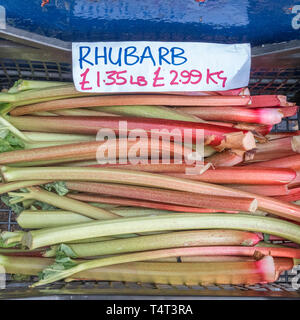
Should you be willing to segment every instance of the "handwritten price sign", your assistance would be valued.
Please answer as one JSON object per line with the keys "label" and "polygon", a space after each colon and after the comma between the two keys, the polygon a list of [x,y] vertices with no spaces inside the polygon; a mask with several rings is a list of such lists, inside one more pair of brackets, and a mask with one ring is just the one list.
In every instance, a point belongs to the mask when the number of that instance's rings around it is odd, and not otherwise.
{"label": "handwritten price sign", "polygon": [[73,43],[72,51],[73,55],[73,78],[77,90],[83,92],[97,92],[101,93],[116,92],[144,92],[179,91],[216,91],[233,89],[248,85],[250,70],[250,60],[251,56],[249,44],[240,44],[230,45],[203,43],[149,42],[100,42],[98,43]]}

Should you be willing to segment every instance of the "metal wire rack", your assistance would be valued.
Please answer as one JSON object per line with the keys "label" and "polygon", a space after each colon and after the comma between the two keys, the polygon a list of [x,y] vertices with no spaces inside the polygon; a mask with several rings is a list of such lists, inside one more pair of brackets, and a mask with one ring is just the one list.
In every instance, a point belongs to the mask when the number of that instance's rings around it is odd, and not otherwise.
{"label": "metal wire rack", "polygon": [[[7,286],[5,290],[0,290],[0,298],[44,298],[55,297],[61,299],[91,298],[106,299],[129,299],[136,298],[145,299],[149,298],[154,299],[183,299],[187,298],[200,299],[216,299],[221,298],[236,299],[264,299],[277,298],[300,299],[300,291],[293,288],[291,284],[296,275],[296,270],[286,272],[273,284],[250,286],[212,286],[208,287],[183,285],[179,286],[141,283],[79,281],[68,283],[60,282],[38,289],[29,289],[28,285],[36,279],[32,278],[27,281],[17,281],[11,277],[7,277]],[[32,60],[8,59],[0,57],[0,90],[9,88],[15,81],[21,78],[26,79],[62,81],[72,81],[71,64],[64,62],[55,62]],[[255,68],[251,70],[250,89],[252,94],[283,94],[288,96],[289,101],[300,101],[300,68]],[[0,208],[0,230],[6,230],[10,231],[18,229],[15,214],[1,203]],[[294,117],[284,119],[279,125],[274,126],[273,131],[292,131],[300,129],[300,114]]]}

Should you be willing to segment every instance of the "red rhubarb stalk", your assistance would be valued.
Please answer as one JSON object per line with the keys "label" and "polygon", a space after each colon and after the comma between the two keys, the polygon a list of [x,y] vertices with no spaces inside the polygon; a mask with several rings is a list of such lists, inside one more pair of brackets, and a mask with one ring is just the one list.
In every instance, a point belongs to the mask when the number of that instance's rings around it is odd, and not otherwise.
{"label": "red rhubarb stalk", "polygon": [[196,96],[221,96],[230,96],[245,95],[249,96],[250,94],[250,92],[248,88],[246,86],[245,88],[241,88],[228,90],[222,91],[194,91],[174,92],[162,92],[161,94],[179,95]]}
{"label": "red rhubarb stalk", "polygon": [[286,185],[260,185],[232,184],[234,185],[230,185],[230,187],[236,189],[244,191],[261,195],[266,196],[276,196],[287,195],[288,193],[288,186]]}
{"label": "red rhubarb stalk", "polygon": [[261,164],[262,167],[263,165],[263,163],[269,161],[281,158],[282,157],[286,157],[298,154],[292,151],[285,151],[281,152],[280,150],[277,151],[269,152],[263,153],[265,152],[262,152],[255,154],[255,151],[253,154],[253,158],[247,159],[245,157],[245,162],[248,163],[254,163],[256,167],[256,164]]}
{"label": "red rhubarb stalk", "polygon": [[234,211],[246,211],[255,212],[257,208],[257,204],[255,200],[248,198],[229,197],[206,195],[197,194],[193,193],[176,191],[159,189],[136,186],[113,184],[87,182],[73,182],[67,181],[66,185],[69,190],[107,195],[133,199],[137,199],[158,202],[187,206],[203,208],[218,209]]}
{"label": "red rhubarb stalk", "polygon": [[296,130],[298,131],[286,132],[274,132],[270,133],[265,137],[268,138],[270,140],[280,139],[286,137],[292,136],[296,136],[300,135],[300,130]]}
{"label": "red rhubarb stalk", "polygon": [[[104,160],[109,158],[110,150],[114,149],[113,155],[115,155],[117,159],[122,158],[127,158],[128,153],[132,147],[136,145],[137,141],[133,141],[125,139],[117,139],[115,140],[108,140],[104,142],[97,141],[85,142],[49,147],[38,148],[23,150],[19,150],[1,153],[0,160],[0,164],[10,164],[22,162],[30,162],[46,160],[48,161],[53,160],[66,160],[70,159],[73,161],[78,158],[87,160],[91,159]],[[164,152],[168,152],[172,158],[174,156],[182,158],[185,154],[191,154],[193,151],[178,144],[172,142],[166,146],[162,143],[158,144],[152,144],[150,139],[140,139],[139,148],[137,156],[144,156],[147,158],[151,155],[156,154],[159,158]],[[97,152],[101,146],[105,146],[102,153],[103,153],[104,159],[99,159],[100,153]]]}
{"label": "red rhubarb stalk", "polygon": [[233,106],[238,106],[247,105],[250,101],[250,97],[246,96],[191,96],[169,95],[159,94],[151,95],[140,94],[142,95],[121,95],[101,96],[97,96],[78,98],[64,99],[39,103],[16,108],[10,112],[12,115],[17,116],[23,115],[39,111],[49,111],[61,109],[68,109],[88,107],[115,106],[146,105],[171,106],[222,106],[226,105]]}
{"label": "red rhubarb stalk", "polygon": [[287,107],[279,109],[283,114],[284,117],[290,117],[296,115],[298,111],[299,107],[297,106],[289,106],[291,107]]}
{"label": "red rhubarb stalk", "polygon": [[276,168],[278,169],[270,168],[262,168],[234,167],[230,168],[226,167],[225,168],[219,167],[215,169],[209,169],[204,172],[205,173],[199,174],[190,175],[182,173],[169,173],[167,174],[176,177],[189,179],[199,181],[221,184],[238,184],[269,185],[281,185],[289,183],[293,181],[296,177],[296,172],[291,169]]}
{"label": "red rhubarb stalk", "polygon": [[300,169],[300,156],[299,154],[295,154],[290,156],[284,157],[280,156],[282,157],[276,159],[259,163],[251,164],[247,165],[248,168],[256,166],[255,167],[259,166],[264,167],[283,168]]}
{"label": "red rhubarb stalk", "polygon": [[34,117],[26,116],[24,117],[8,117],[12,124],[21,130],[27,130],[43,132],[81,133],[82,134],[97,134],[100,128],[110,129],[116,132],[125,134],[129,131],[134,130],[141,129],[145,131],[164,138],[179,138],[182,142],[183,137],[193,139],[193,143],[196,143],[197,133],[197,129],[204,131],[205,144],[213,146],[221,150],[228,148],[246,150],[250,150],[255,148],[255,141],[252,133],[248,132],[245,133],[238,129],[212,125],[204,123],[181,121],[175,120],[126,117],[81,117],[63,116],[58,118],[54,117]]}
{"label": "red rhubarb stalk", "polygon": [[184,163],[180,164],[172,163],[167,164],[161,163],[155,164],[157,163],[149,163],[145,164],[141,163],[137,164],[134,165],[129,163],[130,164],[90,164],[84,165],[82,166],[93,167],[109,167],[118,169],[122,169],[140,171],[156,173],[185,173],[187,169],[191,169],[196,167],[192,165],[188,165]]}
{"label": "red rhubarb stalk", "polygon": [[164,210],[179,212],[200,213],[216,213],[221,211],[225,213],[239,213],[239,211],[222,210],[203,208],[191,207],[174,205],[141,200],[134,200],[125,198],[109,197],[105,197],[97,195],[86,193],[78,193],[76,194],[68,194],[67,197],[78,200],[86,202],[104,203],[111,204],[116,204],[120,205],[129,206],[141,207],[150,208]]}
{"label": "red rhubarb stalk", "polygon": [[273,127],[273,125],[272,125],[252,124],[240,122],[241,123],[222,122],[218,121],[204,121],[207,123],[216,125],[229,127],[253,132],[254,134],[256,133],[264,136],[268,134],[269,134]]}
{"label": "red rhubarb stalk", "polygon": [[251,96],[251,103],[246,106],[252,108],[271,107],[290,106],[291,106],[291,104],[287,102],[286,96],[280,95],[259,95],[255,96]]}
{"label": "red rhubarb stalk", "polygon": [[264,153],[283,152],[281,153],[288,152],[300,152],[300,136],[293,136],[291,137],[287,137],[280,139],[273,140],[266,143],[260,144],[257,145],[256,150],[256,154]]}
{"label": "red rhubarb stalk", "polygon": [[290,202],[292,202],[300,200],[300,189],[299,187],[297,188],[289,189],[287,194],[285,195],[276,196],[276,199],[283,201]]}
{"label": "red rhubarb stalk", "polygon": [[242,122],[262,124],[269,125],[274,125],[280,123],[282,118],[285,113],[280,109],[266,108],[254,109],[250,109],[239,107],[227,107],[225,111],[223,107],[184,107],[175,109],[192,115],[197,116],[204,120],[222,121],[235,122]]}

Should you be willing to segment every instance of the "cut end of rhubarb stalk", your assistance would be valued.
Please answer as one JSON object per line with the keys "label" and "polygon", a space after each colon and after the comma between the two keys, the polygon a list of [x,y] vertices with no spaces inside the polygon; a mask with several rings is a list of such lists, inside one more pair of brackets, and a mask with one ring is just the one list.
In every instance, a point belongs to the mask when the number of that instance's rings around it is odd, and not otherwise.
{"label": "cut end of rhubarb stalk", "polygon": [[221,151],[225,149],[232,149],[243,150],[247,151],[255,148],[256,146],[254,135],[250,132],[245,133],[241,132],[236,132],[234,133],[230,133],[225,135],[225,138],[217,148],[220,152]]}
{"label": "cut end of rhubarb stalk", "polygon": [[253,213],[257,210],[258,206],[258,202],[255,198],[250,205],[249,212]]}
{"label": "cut end of rhubarb stalk", "polygon": [[24,233],[24,234],[21,241],[22,245],[30,249],[32,249],[33,242],[33,238],[32,237],[31,232],[28,232]]}
{"label": "cut end of rhubarb stalk", "polygon": [[292,150],[295,152],[300,153],[300,136],[293,136],[291,142]]}
{"label": "cut end of rhubarb stalk", "polygon": [[276,270],[274,260],[272,256],[266,256],[260,260],[256,262],[257,267],[261,274],[262,275],[262,279],[261,283],[265,283],[274,282],[276,279]]}
{"label": "cut end of rhubarb stalk", "polygon": [[287,97],[283,95],[277,95],[277,99],[279,100],[280,104],[280,106],[286,106],[288,104],[287,101]]}

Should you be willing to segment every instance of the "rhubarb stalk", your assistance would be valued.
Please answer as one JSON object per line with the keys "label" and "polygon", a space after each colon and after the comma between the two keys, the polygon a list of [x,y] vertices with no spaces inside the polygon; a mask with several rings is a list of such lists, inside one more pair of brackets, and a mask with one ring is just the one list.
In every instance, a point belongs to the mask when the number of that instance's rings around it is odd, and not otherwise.
{"label": "rhubarb stalk", "polygon": [[[26,100],[25,104],[29,106],[24,106],[14,109],[11,113],[16,116],[23,115],[39,111],[49,111],[61,109],[90,107],[123,106],[139,105],[142,106],[221,106],[227,105],[232,106],[237,105],[239,106],[248,104],[251,98],[247,96],[205,96],[201,97],[193,96],[178,96],[158,94],[152,95],[140,94],[142,95],[122,95],[100,96],[67,99],[38,103],[32,105],[28,105],[36,96],[32,94],[20,96],[20,92],[17,97],[8,97],[5,95],[0,96],[0,102],[12,102]],[[47,96],[48,97],[52,96],[53,97],[59,98],[59,95],[68,96],[74,95],[79,96],[87,95],[91,93],[83,94],[78,92],[73,88],[69,86],[63,86],[67,89],[65,93],[60,90],[55,91],[55,89],[46,89],[41,93],[41,97]],[[28,103],[26,99],[30,99]]]}
{"label": "rhubarb stalk", "polygon": [[291,104],[287,102],[286,96],[280,95],[258,95],[256,96],[251,96],[251,103],[246,106],[252,108],[269,107],[290,106]]}
{"label": "rhubarb stalk", "polygon": [[[27,130],[45,132],[75,133],[80,134],[96,134],[102,128],[113,130],[118,134],[126,134],[132,130],[141,129],[149,133],[157,135],[163,138],[174,139],[178,138],[183,139],[183,137],[192,139],[195,144],[197,136],[197,129],[202,130],[204,135],[206,145],[210,145],[221,150],[228,148],[244,150],[250,150],[255,148],[255,140],[251,132],[244,132],[238,129],[212,125],[204,123],[190,122],[185,121],[153,119],[148,118],[112,117],[81,117],[63,116],[58,118],[54,117],[35,117],[26,116],[22,117],[8,117],[9,121],[20,130]],[[126,129],[119,125],[126,122]]]}
{"label": "rhubarb stalk", "polygon": [[240,190],[260,195],[267,196],[276,196],[287,195],[289,191],[288,190],[288,186],[286,185],[257,185],[235,184],[233,185],[229,185],[229,187]]}
{"label": "rhubarb stalk", "polygon": [[[257,247],[238,246],[238,245],[233,246],[224,244],[220,245],[214,244],[210,246],[206,246],[201,239],[198,239],[196,234],[192,235],[188,233],[180,235],[180,232],[150,236],[143,236],[146,237],[152,237],[153,243],[147,245],[141,245],[140,241],[148,239],[141,239],[141,237],[137,237],[128,239],[119,239],[101,242],[97,243],[97,242],[86,244],[68,244],[68,248],[66,251],[71,258],[77,258],[92,257],[104,255],[116,254],[134,252],[158,249],[180,247],[180,246],[191,247],[202,246],[197,251],[197,256],[245,256],[252,257],[259,252],[262,255],[269,255],[275,257],[300,258],[300,249],[290,248]],[[45,252],[42,256],[49,257],[53,257],[55,250],[50,249],[49,253]],[[179,240],[174,241],[171,236],[179,236]],[[182,243],[186,236],[186,241],[183,245]],[[156,242],[160,237],[162,242]]]}
{"label": "rhubarb stalk", "polygon": [[42,179],[54,181],[79,181],[102,182],[137,185],[151,187],[198,193],[202,194],[237,197],[243,197],[254,198],[258,200],[258,209],[289,219],[296,221],[300,221],[300,210],[299,206],[281,201],[268,197],[261,196],[219,185],[210,184],[205,182],[195,181],[177,178],[159,174],[107,168],[56,167],[49,167],[45,168],[41,167],[29,168],[14,168],[2,166],[1,171],[3,181],[7,182],[38,179]]}
{"label": "rhubarb stalk", "polygon": [[[217,284],[253,284],[266,281],[270,282],[274,280],[275,274],[274,262],[267,256],[267,261],[263,260],[251,263],[238,261],[229,262],[191,263],[145,262],[135,262],[104,266],[83,271],[73,275],[72,280],[88,280],[111,281],[141,282],[163,284],[181,285],[185,284],[190,285],[199,285],[199,283],[204,285],[215,284],[217,279]],[[26,257],[8,257],[0,256],[0,262],[5,268],[7,273],[31,275],[37,275],[44,269],[51,265],[54,261],[53,259]]]}
{"label": "rhubarb stalk", "polygon": [[117,205],[138,207],[145,208],[149,208],[179,212],[184,213],[182,212],[195,213],[215,213],[219,212],[230,213],[240,213],[236,210],[229,210],[206,208],[191,207],[185,206],[174,205],[166,203],[160,203],[135,199],[122,198],[116,197],[111,197],[95,195],[87,193],[77,193],[75,194],[68,194],[67,197],[78,200],[86,202],[91,202],[113,204]]}
{"label": "rhubarb stalk", "polygon": [[68,198],[64,196],[60,196],[51,192],[46,191],[41,189],[37,187],[28,187],[26,193],[22,193],[10,192],[9,195],[16,198],[16,200],[12,200],[11,203],[17,203],[29,199],[33,199],[39,201],[44,202],[59,208],[70,211],[79,213],[80,214],[89,217],[93,219],[109,219],[118,218],[118,216],[109,211],[99,208],[90,205],[77,200]]}
{"label": "rhubarb stalk", "polygon": [[244,211],[255,212],[257,208],[257,203],[255,199],[217,196],[207,195],[176,191],[151,188],[136,186],[112,184],[84,182],[66,182],[67,189],[78,191],[92,193],[102,194],[126,198],[139,199],[162,203],[167,203],[186,206],[214,209],[225,210]]}
{"label": "rhubarb stalk", "polygon": [[247,165],[248,169],[250,167],[259,166],[264,167],[283,168],[300,169],[300,155],[298,154],[294,154],[296,155],[293,155],[285,157],[280,157],[280,158],[268,161],[266,161],[259,163],[251,164]]}
{"label": "rhubarb stalk", "polygon": [[200,122],[205,122],[198,118],[189,114],[169,108],[161,106],[112,106],[108,107],[95,107],[88,110],[95,110],[98,112],[108,112],[118,115],[124,116],[152,118],[166,119],[175,120],[185,121]]}
{"label": "rhubarb stalk", "polygon": [[[200,231],[185,231],[154,235],[140,236],[127,239],[119,239],[102,242],[97,242],[86,244],[68,244],[68,250],[64,250],[64,247],[59,248],[72,258],[91,257],[133,252],[152,250],[167,248],[205,246],[203,249],[203,254],[199,251],[199,255],[213,255],[214,248],[216,248],[216,251],[215,255],[222,255],[222,248],[224,248],[224,255],[234,255],[233,251],[239,252],[238,247],[242,251],[240,244],[247,245],[245,244],[253,245],[259,242],[260,240],[259,236],[253,233],[248,233],[239,231],[227,230],[202,230]],[[44,254],[45,257],[52,257],[58,247],[56,246]],[[296,258],[300,257],[300,250],[294,249],[287,249],[283,248],[283,250],[291,250],[291,252],[296,252],[292,257]],[[254,255],[250,253],[250,249],[248,254],[245,253],[240,255]],[[216,247],[206,247],[208,246],[216,246]],[[226,249],[228,245],[230,249]]]}
{"label": "rhubarb stalk", "polygon": [[[64,160],[68,160],[72,161],[76,159],[97,159],[98,161],[109,160],[110,150],[114,150],[113,154],[117,159],[122,158],[126,159],[131,149],[138,142],[125,139],[112,139],[114,140],[103,141],[95,141],[74,143],[66,144],[59,146],[29,149],[30,150],[18,150],[2,153],[0,159],[0,164],[12,164],[22,162],[28,163],[46,160],[47,164],[52,161],[58,162]],[[182,159],[183,155],[187,155],[187,156],[193,152],[191,149],[175,143],[171,143],[167,145],[163,143],[157,145],[154,143],[152,144],[150,139],[140,139],[139,148],[137,157],[145,155],[147,157],[153,154],[160,156],[167,153],[172,157],[178,158]],[[98,150],[103,150],[103,153],[98,152]],[[102,154],[104,158],[99,158]],[[102,145],[106,148],[101,148]]]}
{"label": "rhubarb stalk", "polygon": [[197,116],[205,120],[219,121],[230,122],[241,122],[262,124],[269,125],[274,125],[280,123],[284,114],[280,109],[265,108],[257,109],[249,109],[242,107],[227,107],[225,111],[223,106],[221,107],[188,107],[178,108],[175,109],[184,112],[188,114]]}
{"label": "rhubarb stalk", "polygon": [[168,173],[168,175],[176,177],[206,182],[222,184],[239,184],[268,185],[281,185],[289,183],[293,181],[296,177],[296,171],[289,169],[260,168],[238,167],[226,168],[220,168],[206,170],[204,173],[200,174],[190,175],[182,173]]}
{"label": "rhubarb stalk", "polygon": [[[198,282],[201,283],[218,283],[222,284],[230,282],[231,284],[254,283],[264,283],[276,281],[276,271],[274,261],[271,256],[267,256],[260,260],[255,262],[245,262],[211,263],[206,265],[215,268],[213,269],[209,268],[209,272],[205,272],[205,276],[201,279],[201,270],[197,270]],[[195,252],[199,248],[195,247],[196,248],[187,248],[169,249],[127,254],[105,258],[92,260],[87,262],[83,262],[75,265],[69,269],[61,270],[56,270],[52,273],[49,274],[46,268],[43,279],[33,284],[31,287],[34,287],[54,282],[72,276],[76,273],[100,267],[131,262],[148,260],[167,257],[177,256],[181,256],[181,252],[185,255]],[[230,275],[228,278],[228,270],[230,270]],[[218,263],[220,269],[216,267]]]}
{"label": "rhubarb stalk", "polygon": [[121,234],[164,231],[174,230],[172,231],[203,229],[223,229],[244,230],[277,235],[296,243],[300,243],[300,227],[290,222],[278,219],[260,216],[245,215],[239,214],[234,215],[222,214],[186,214],[182,215],[174,214],[166,215],[128,218],[96,221],[53,228],[30,231],[23,236],[22,243],[30,249],[35,249],[37,248],[70,241],[86,239],[102,236],[112,236]]}

